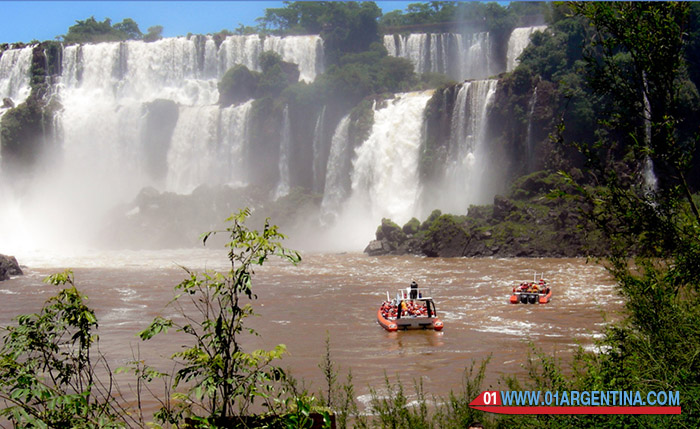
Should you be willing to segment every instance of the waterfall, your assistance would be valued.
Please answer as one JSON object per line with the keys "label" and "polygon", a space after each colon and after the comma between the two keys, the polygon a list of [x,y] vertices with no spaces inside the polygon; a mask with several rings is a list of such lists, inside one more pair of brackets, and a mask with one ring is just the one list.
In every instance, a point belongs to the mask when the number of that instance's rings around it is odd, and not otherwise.
{"label": "waterfall", "polygon": [[385,35],[383,41],[389,55],[409,59],[414,65],[415,73],[435,72],[447,74],[454,79],[460,80],[475,79],[482,79],[506,71],[511,71],[519,64],[517,59],[529,43],[531,35],[537,31],[545,31],[546,26],[514,28],[508,41],[506,64],[506,70],[499,69],[493,60],[494,50],[490,34],[486,32],[467,33],[463,34],[455,33],[438,33],[430,34],[420,33],[404,35]]}
{"label": "waterfall", "polygon": [[289,194],[290,188],[290,167],[289,169],[291,146],[291,127],[288,104],[286,105],[283,112],[283,124],[280,145],[278,166],[279,168],[279,181],[273,198],[278,199]]}
{"label": "waterfall", "polygon": [[[648,89],[646,75],[643,75],[643,81],[644,89],[643,94],[644,110],[643,114],[644,118],[645,144],[646,148],[651,150],[652,129],[651,114],[651,106],[647,95],[648,93]],[[646,190],[652,192],[657,190],[658,184],[658,180],[655,174],[654,169],[653,161],[648,154],[645,157],[645,161],[643,169],[643,177]]]}
{"label": "waterfall", "polygon": [[284,61],[299,64],[300,80],[308,82],[312,82],[318,74],[323,73],[323,41],[318,35],[301,36],[288,36],[284,37],[274,36],[262,37],[256,34],[242,36],[238,35],[229,36],[224,40],[219,49],[219,74],[223,75],[225,71],[237,64],[242,64],[253,70],[260,71],[258,60],[261,53],[265,51],[273,51],[279,54]]}
{"label": "waterfall", "polygon": [[[285,60],[299,64],[300,80],[310,81],[323,71],[323,44],[319,36],[229,36],[220,41],[210,36],[167,38],[151,43],[133,41],[64,46],[60,61],[61,74],[52,80],[52,91],[61,107],[55,118],[56,141],[51,144],[61,150],[50,156],[51,168],[43,169],[29,182],[24,203],[6,206],[18,208],[11,219],[23,218],[35,238],[60,231],[66,235],[55,240],[59,244],[78,231],[89,239],[100,236],[100,221],[109,215],[120,216],[117,205],[130,203],[144,187],[181,194],[192,193],[199,185],[255,185],[253,177],[262,177],[276,199],[288,194],[293,185],[308,182],[314,192],[324,192],[320,210],[324,220],[334,221],[352,234],[358,248],[366,243],[383,216],[402,224],[413,216],[424,216],[422,203],[425,196],[419,173],[425,110],[431,91],[400,94],[373,107],[374,123],[365,142],[351,142],[351,117],[341,118],[335,130],[323,128],[340,112],[323,107],[308,123],[309,130],[292,133],[290,106],[284,107],[282,124],[251,136],[254,101],[222,108],[218,104],[218,81],[233,64],[244,64],[257,71],[261,52],[273,49]],[[441,194],[442,207],[464,212],[467,203],[479,200],[476,188],[486,167],[483,131],[489,102],[495,92],[496,80],[465,82],[459,87],[450,130]],[[489,33],[459,34],[437,33],[390,36],[395,55],[413,59],[419,71],[448,72],[456,76],[495,74]],[[0,91],[16,103],[29,93],[30,48],[5,51],[0,58]],[[250,164],[264,166],[267,158],[271,171],[249,171]],[[41,208],[52,206],[52,215]],[[2,213],[0,224],[10,217]],[[307,168],[302,174],[292,169]]]}
{"label": "waterfall", "polygon": [[423,73],[431,70],[425,70],[424,50],[426,37],[426,34],[410,34],[406,35],[385,35],[383,39],[384,43],[389,55],[408,59],[412,62],[416,73]]}
{"label": "waterfall", "polygon": [[447,74],[449,69],[449,65],[448,61],[449,57],[449,34],[431,34],[430,42],[430,46],[433,47],[430,51],[430,63],[432,72],[443,73]]}
{"label": "waterfall", "polygon": [[237,64],[242,64],[254,70],[260,70],[258,60],[261,53],[270,49],[281,55],[283,60],[299,64],[300,80],[311,81],[323,70],[323,56],[322,43],[319,36],[291,36],[285,37],[269,36],[263,39],[256,35],[246,36],[229,36],[222,43],[218,50],[211,36],[166,38],[150,43],[138,41],[119,42],[69,46],[64,48],[62,82],[66,87],[75,88],[83,86],[102,88],[118,98],[132,98],[142,100],[161,98],[173,100],[180,104],[193,105],[215,104],[218,99],[217,80],[221,78],[227,70]]}
{"label": "waterfall", "polygon": [[491,41],[489,33],[482,32],[471,34],[470,37],[459,38],[459,51],[461,56],[460,73],[457,77],[459,80],[470,79],[482,79],[497,73],[500,71],[494,69],[492,63],[492,50]]}
{"label": "waterfall", "polygon": [[251,109],[253,105],[253,99],[241,105],[226,108],[221,110],[221,130],[219,144],[222,163],[220,165],[223,169],[220,177],[224,179],[217,183],[224,183],[233,186],[244,186],[248,184],[249,178],[248,161],[249,157],[248,154],[251,149],[249,145],[250,139],[249,121]]}
{"label": "waterfall", "polygon": [[179,118],[173,134],[170,150],[167,155],[167,167],[166,190],[178,193],[189,193],[202,184],[225,184],[240,186],[247,183],[247,172],[244,154],[248,140],[248,122],[249,114],[253,102],[250,100],[244,104],[221,109],[216,106],[184,106],[180,108]]}
{"label": "waterfall", "polygon": [[105,94],[118,100],[149,101],[159,98],[172,100],[182,105],[195,105],[214,104],[218,99],[218,92],[215,78],[202,79],[203,72],[199,68],[194,40],[183,38],[169,38],[146,44],[137,41],[70,46],[65,48],[63,62],[64,72],[61,80],[65,87],[70,89],[93,88],[102,90]]}
{"label": "waterfall", "polygon": [[524,27],[514,28],[510,36],[507,47],[506,70],[509,72],[515,69],[519,63],[518,58],[526,47],[527,47],[530,41],[530,37],[534,32],[546,30],[547,26],[543,25],[541,26]]}
{"label": "waterfall", "polygon": [[314,130],[313,146],[312,147],[313,151],[312,172],[313,178],[312,185],[312,189],[314,192],[318,192],[322,191],[324,182],[323,179],[325,176],[325,169],[323,165],[323,156],[324,130],[325,115],[326,111],[326,107],[325,104],[318,116]]}
{"label": "waterfall", "polygon": [[423,116],[426,105],[432,95],[432,91],[398,94],[395,99],[387,101],[386,106],[374,110],[374,123],[368,139],[356,149],[352,166],[350,207],[345,210],[358,210],[363,213],[365,220],[369,220],[376,226],[383,217],[388,217],[399,223],[405,222],[416,215],[420,193],[418,166],[423,130]]}
{"label": "waterfall", "polygon": [[31,65],[33,46],[28,46],[21,49],[11,49],[0,52],[0,116],[4,112],[3,101],[6,98],[10,98],[14,104],[16,106],[24,102],[29,95],[30,91],[30,79],[29,72]]}
{"label": "waterfall", "polygon": [[529,104],[528,119],[527,132],[526,139],[527,161],[527,172],[533,171],[533,160],[534,152],[532,132],[532,125],[534,112],[537,101],[537,91],[538,85],[535,85],[532,97]]}
{"label": "waterfall", "polygon": [[[168,169],[165,185],[166,190],[188,193],[202,183],[244,184],[248,178],[243,158],[246,154],[247,123],[251,102],[222,109],[215,104],[218,99],[217,79],[232,65],[238,61],[256,67],[259,54],[266,49],[273,49],[289,61],[298,61],[306,78],[315,77],[319,59],[318,36],[270,37],[264,39],[254,36],[229,36],[218,49],[211,36],[168,38],[151,43],[136,41],[67,46],[64,50],[59,92],[65,110],[59,117],[60,127],[63,131],[64,148],[79,158],[97,159],[97,164],[115,164],[127,157],[131,157],[129,168],[134,169],[122,183],[138,182],[132,186],[119,186],[132,195],[135,188],[151,184],[137,171],[143,167],[138,159],[139,151],[134,146],[145,116],[142,112],[143,104],[158,99],[173,100],[180,108],[167,159]],[[113,171],[116,178],[123,175],[123,169],[114,165],[103,165],[100,171]],[[118,137],[126,130],[134,130],[131,137]],[[103,148],[99,154],[92,151],[96,147]]]}
{"label": "waterfall", "polygon": [[465,82],[461,85],[457,94],[451,119],[450,136],[450,145],[451,155],[455,157],[459,155],[457,152],[458,148],[462,147],[462,142],[465,142],[467,138],[467,123],[466,118],[469,107],[467,103],[467,97],[472,82]]}
{"label": "waterfall", "polygon": [[[242,63],[257,71],[258,57],[265,50],[274,50],[286,61],[298,64],[302,81],[312,81],[323,69],[323,45],[320,36],[254,36],[228,36],[219,46],[212,36],[166,38],[150,43],[131,41],[64,46],[60,61],[60,75],[55,77],[51,90],[62,108],[55,117],[56,141],[51,145],[61,151],[51,157],[51,169],[41,169],[24,190],[18,210],[27,210],[22,217],[35,236],[59,243],[73,240],[77,231],[87,241],[98,235],[99,223],[118,204],[132,201],[141,189],[148,186],[179,193],[189,193],[201,184],[243,185],[249,182],[248,162],[250,150],[248,131],[252,102],[225,108],[218,107],[218,81],[233,64]],[[16,106],[29,95],[30,69],[33,46],[7,50],[0,55],[0,99],[11,98]],[[148,108],[157,101],[173,111],[171,128],[160,133]],[[281,187],[289,186],[289,164],[281,167]],[[287,137],[280,158],[289,157],[290,143]],[[47,238],[54,233],[67,235],[55,239]],[[53,207],[51,216],[40,207]],[[2,213],[0,224],[9,218]],[[159,174],[151,174],[155,164]],[[0,115],[6,112],[7,108],[0,108]]]}
{"label": "waterfall", "polygon": [[340,206],[347,195],[347,180],[349,173],[346,162],[349,155],[349,135],[350,115],[348,114],[342,118],[337,127],[332,138],[331,145],[326,171],[325,184],[321,208],[321,218],[323,222],[329,224],[337,217]]}
{"label": "waterfall", "polygon": [[389,55],[409,59],[414,65],[415,73],[422,73],[431,72],[449,74],[452,78],[460,80],[484,78],[501,71],[495,69],[492,59],[492,47],[490,35],[486,32],[465,34],[446,33],[397,35],[385,35],[383,41]]}
{"label": "waterfall", "polygon": [[[5,99],[11,100],[11,105],[17,106],[25,101],[30,93],[30,79],[29,72],[31,64],[33,46],[29,46],[21,49],[11,49],[0,52],[0,121],[9,108],[5,106]],[[0,174],[2,171],[2,151],[0,151]]]}
{"label": "waterfall", "polygon": [[445,176],[438,204],[442,210],[453,213],[465,213],[469,205],[482,202],[484,198],[490,196],[481,186],[484,181],[484,175],[488,170],[488,160],[486,154],[485,132],[488,112],[489,107],[497,88],[497,80],[484,80],[463,83],[457,95],[451,121],[451,131],[448,162],[445,168]]}

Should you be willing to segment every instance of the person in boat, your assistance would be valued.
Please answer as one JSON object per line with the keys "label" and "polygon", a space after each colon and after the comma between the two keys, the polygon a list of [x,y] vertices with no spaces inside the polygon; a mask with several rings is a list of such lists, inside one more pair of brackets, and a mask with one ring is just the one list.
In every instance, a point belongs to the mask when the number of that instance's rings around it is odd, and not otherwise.
{"label": "person in boat", "polygon": [[418,297],[418,286],[416,282],[414,281],[412,281],[410,287],[410,299],[417,299]]}

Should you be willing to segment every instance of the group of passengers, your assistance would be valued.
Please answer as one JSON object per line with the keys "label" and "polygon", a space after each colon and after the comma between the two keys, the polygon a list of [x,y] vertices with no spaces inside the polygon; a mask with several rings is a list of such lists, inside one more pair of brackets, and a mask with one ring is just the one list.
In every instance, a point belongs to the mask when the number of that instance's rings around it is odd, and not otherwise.
{"label": "group of passengers", "polygon": [[[385,318],[398,318],[406,316],[429,316],[429,310],[426,303],[415,302],[414,300],[423,296],[418,290],[418,285],[414,280],[411,284],[408,296],[409,296],[410,300],[402,300],[398,303],[394,302],[384,302],[381,308],[382,316]],[[399,307],[401,311],[399,316]]]}
{"label": "group of passengers", "polygon": [[428,309],[426,305],[410,300],[400,301],[398,305],[392,302],[384,302],[381,307],[382,316],[387,319],[399,317],[399,307],[401,310],[401,317],[416,316],[428,316]]}
{"label": "group of passengers", "polygon": [[522,282],[518,287],[513,289],[513,292],[528,293],[547,293],[549,289],[544,279],[541,279],[537,282]]}

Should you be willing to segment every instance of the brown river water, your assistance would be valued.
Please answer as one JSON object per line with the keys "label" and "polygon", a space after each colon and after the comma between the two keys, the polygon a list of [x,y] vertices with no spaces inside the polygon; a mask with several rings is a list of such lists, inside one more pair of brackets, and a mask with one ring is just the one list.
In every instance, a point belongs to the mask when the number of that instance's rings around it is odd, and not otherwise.
{"label": "brown river water", "polygon": [[[484,387],[496,386],[503,375],[526,375],[524,364],[532,344],[567,361],[579,345],[594,350],[593,342],[609,319],[615,319],[623,303],[603,267],[582,259],[446,259],[409,256],[370,257],[358,253],[336,254],[304,254],[302,263],[297,266],[273,260],[256,270],[252,288],[259,298],[252,303],[259,316],[248,320],[261,336],[245,338],[244,347],[249,351],[285,343],[288,353],[277,365],[287,368],[314,393],[322,390],[325,382],[318,366],[324,356],[326,335],[330,334],[331,354],[344,381],[348,369],[352,369],[355,391],[361,403],[368,401],[370,388],[382,389],[385,374],[392,378],[398,375],[410,394],[414,379],[421,379],[427,395],[444,396],[461,390],[464,368],[492,354]],[[166,357],[182,348],[178,338],[169,334],[144,343],[134,336],[157,315],[172,316],[173,310],[165,306],[173,296],[173,287],[186,277],[181,265],[195,270],[228,268],[224,252],[204,249],[157,252],[98,252],[90,255],[53,257],[29,256],[20,262],[27,265],[26,275],[0,283],[0,324],[7,325],[16,314],[37,312],[44,301],[55,293],[55,287],[41,283],[44,276],[73,267],[78,288],[89,296],[89,305],[95,308],[99,322],[100,348],[113,369],[126,363],[139,351],[141,358],[167,371],[172,368]],[[430,287],[445,329],[441,332],[429,331],[387,332],[377,324],[376,313],[388,290],[391,296],[414,280],[422,287]],[[553,289],[552,301],[545,305],[509,304],[508,299],[513,284],[532,279],[535,272],[543,274]]]}

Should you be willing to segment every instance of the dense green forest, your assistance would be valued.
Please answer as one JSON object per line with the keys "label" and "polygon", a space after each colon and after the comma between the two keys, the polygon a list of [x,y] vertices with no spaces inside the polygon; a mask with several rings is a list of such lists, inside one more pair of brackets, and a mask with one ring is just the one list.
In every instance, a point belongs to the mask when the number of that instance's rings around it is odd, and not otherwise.
{"label": "dense green forest", "polygon": [[[233,408],[254,395],[267,403],[281,427],[309,427],[311,410],[326,418],[334,411],[338,427],[463,427],[477,418],[488,427],[696,427],[700,417],[700,287],[699,134],[700,6],[696,3],[595,2],[490,4],[446,2],[416,3],[403,12],[385,14],[373,2],[289,2],[284,8],[269,9],[256,29],[238,28],[238,33],[322,34],[327,54],[327,71],[311,84],[296,82],[294,66],[271,54],[265,57],[261,73],[238,66],[228,71],[219,84],[222,105],[254,97],[261,120],[275,121],[279,106],[286,103],[301,110],[333,102],[340,113],[354,108],[357,140],[367,128],[367,102],[397,91],[438,87],[428,111],[428,158],[423,160],[421,174],[428,180],[440,164],[440,139],[430,140],[446,110],[445,97],[457,84],[445,76],[416,76],[407,60],[389,57],[379,38],[386,29],[448,28],[453,21],[480,21],[498,37],[535,14],[545,16],[549,31],[536,33],[515,71],[500,75],[491,137],[500,143],[504,160],[510,160],[512,191],[490,207],[475,207],[467,216],[451,216],[436,212],[424,223],[414,219],[402,228],[387,221],[377,233],[401,238],[401,234],[428,239],[414,245],[434,253],[441,242],[462,235],[467,237],[500,225],[508,236],[533,220],[514,217],[524,205],[545,212],[554,211],[567,231],[582,226],[595,237],[596,256],[610,271],[625,302],[624,319],[605,328],[596,353],[580,350],[573,362],[563,363],[534,349],[527,378],[503,380],[512,390],[589,391],[679,391],[683,413],[675,416],[605,415],[495,417],[471,410],[467,405],[485,386],[480,385],[489,363],[465,369],[465,388],[429,408],[426,393],[417,388],[418,405],[409,405],[403,387],[387,384],[388,400],[374,393],[369,409],[373,418],[360,412],[354,398],[351,373],[343,384],[328,352],[323,369],[328,381],[327,393],[312,396],[270,362],[282,355],[280,349],[243,354],[238,348],[244,318],[253,313],[250,307],[239,305],[238,297],[252,295],[252,266],[275,254],[293,262],[299,259],[281,246],[276,228],[268,225],[260,237],[242,226],[249,211],[229,219],[231,272],[220,275],[193,275],[177,287],[183,295],[221,297],[231,304],[231,313],[202,320],[203,333],[159,319],[140,335],[146,339],[172,328],[194,336],[194,346],[178,355],[189,364],[170,381],[190,383],[180,409],[167,402],[157,416],[162,425],[187,423],[201,427],[226,426]],[[70,286],[36,315],[20,316],[17,327],[8,328],[0,354],[0,396],[11,404],[0,413],[21,426],[74,424],[83,427],[138,425],[145,422],[119,408],[115,397],[94,397],[95,374],[89,356],[97,323],[68,274],[51,277],[50,282]],[[145,37],[131,19],[115,25],[90,19],[76,23],[63,38],[66,43],[109,40],[156,39],[162,29],[152,28]],[[5,121],[43,121],[40,107],[42,81],[37,81],[27,104],[3,116],[3,145],[23,139],[22,130]],[[539,102],[534,107],[538,162],[529,167],[512,160],[523,157],[528,105],[536,88]],[[144,383],[169,377],[135,361],[130,369]],[[245,380],[232,391],[231,379]],[[59,352],[66,342],[71,344],[70,353]],[[252,252],[234,253],[239,244]],[[69,333],[69,341],[54,332]],[[654,178],[644,174],[653,166]],[[586,234],[575,238],[585,243]]]}

